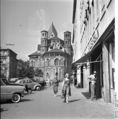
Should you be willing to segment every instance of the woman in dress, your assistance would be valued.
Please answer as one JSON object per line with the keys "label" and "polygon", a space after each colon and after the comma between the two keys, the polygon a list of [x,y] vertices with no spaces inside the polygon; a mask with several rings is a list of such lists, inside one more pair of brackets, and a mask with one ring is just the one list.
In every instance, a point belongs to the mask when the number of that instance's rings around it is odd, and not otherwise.
{"label": "woman in dress", "polygon": [[63,87],[63,91],[64,95],[63,93],[64,97],[64,102],[68,103],[69,96],[71,96],[71,92],[70,83],[69,74],[67,72],[65,75]]}
{"label": "woman in dress", "polygon": [[59,84],[58,77],[58,73],[54,74],[56,75],[53,81],[53,88],[54,96],[57,96],[58,88],[58,82]]}

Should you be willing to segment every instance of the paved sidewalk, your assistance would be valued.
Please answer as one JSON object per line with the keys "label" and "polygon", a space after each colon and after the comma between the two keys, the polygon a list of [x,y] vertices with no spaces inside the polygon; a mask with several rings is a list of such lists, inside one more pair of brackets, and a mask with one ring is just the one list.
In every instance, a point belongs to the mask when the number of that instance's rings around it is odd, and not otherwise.
{"label": "paved sidewalk", "polygon": [[83,95],[87,94],[85,89],[78,89],[73,86],[71,86],[72,95],[69,99],[69,104],[63,103],[63,99],[61,97],[61,83],[60,85],[58,95],[57,97],[54,97],[52,87],[47,87],[45,90],[34,92],[30,95],[26,95],[20,103],[14,104],[10,103],[2,104],[1,107],[7,110],[1,113],[1,119],[92,119],[113,119],[114,112],[113,111],[113,107],[111,104],[107,104],[102,101],[103,100],[91,101],[92,100],[85,98],[87,97]]}
{"label": "paved sidewalk", "polygon": [[[105,103],[103,99],[99,99],[91,101],[88,91],[88,89],[78,88],[77,88],[72,85],[71,86],[71,91],[72,95],[73,96],[69,97],[69,103],[67,104],[63,104],[65,105],[69,105],[69,109],[71,106],[71,110],[76,111],[72,113],[73,112],[69,112],[67,113],[78,115],[79,118],[87,118],[87,119],[91,118],[106,119],[110,119],[114,118],[114,105],[110,103]],[[61,86],[62,84],[59,85],[59,89],[58,96],[56,97],[60,97],[61,95],[61,91],[62,87]]]}

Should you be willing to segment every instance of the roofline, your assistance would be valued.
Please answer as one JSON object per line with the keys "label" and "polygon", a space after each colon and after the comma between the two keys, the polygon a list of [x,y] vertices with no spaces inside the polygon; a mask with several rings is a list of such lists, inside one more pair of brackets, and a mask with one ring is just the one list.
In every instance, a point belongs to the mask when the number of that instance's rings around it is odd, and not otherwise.
{"label": "roofline", "polygon": [[68,33],[66,32],[71,33],[70,31],[66,31],[63,33]]}
{"label": "roofline", "polygon": [[52,52],[48,51],[49,52],[45,52],[43,55],[44,57],[45,54],[54,53],[60,53],[64,54],[69,55],[68,53],[61,51],[63,52],[58,51],[60,52],[54,52],[56,51]]}
{"label": "roofline", "polygon": [[16,55],[18,54],[12,50],[8,48],[0,48],[0,50],[6,50],[10,51]]}
{"label": "roofline", "polygon": [[57,38],[58,39],[62,41],[65,41],[58,37],[52,37],[54,38],[50,38],[47,40],[52,40]]}
{"label": "roofline", "polygon": [[36,54],[38,55],[32,54],[30,55],[28,55],[28,57],[33,56],[41,56],[41,54]]}
{"label": "roofline", "polygon": [[48,31],[44,30],[40,31],[43,32],[47,32],[48,34]]}

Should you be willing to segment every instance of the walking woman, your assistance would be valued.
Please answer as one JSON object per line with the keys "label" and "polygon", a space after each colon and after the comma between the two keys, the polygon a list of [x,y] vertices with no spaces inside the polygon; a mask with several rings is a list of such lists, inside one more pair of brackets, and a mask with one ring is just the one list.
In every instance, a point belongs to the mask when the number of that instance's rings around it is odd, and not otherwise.
{"label": "walking woman", "polygon": [[64,97],[64,102],[68,103],[69,96],[71,96],[71,90],[70,83],[69,74],[67,72],[65,75],[63,87],[63,91],[64,95],[63,93]]}
{"label": "walking woman", "polygon": [[58,77],[58,73],[56,71],[56,74],[54,75],[56,75],[53,81],[53,88],[54,96],[57,96],[58,88],[58,82],[59,84]]}

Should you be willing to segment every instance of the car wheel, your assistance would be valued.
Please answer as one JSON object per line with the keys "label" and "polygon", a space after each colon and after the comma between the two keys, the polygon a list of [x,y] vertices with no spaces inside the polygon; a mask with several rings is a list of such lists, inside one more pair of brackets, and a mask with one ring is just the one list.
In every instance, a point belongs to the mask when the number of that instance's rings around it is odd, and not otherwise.
{"label": "car wheel", "polygon": [[36,86],[36,88],[34,88],[38,91],[41,90],[40,86]]}
{"label": "car wheel", "polygon": [[21,98],[20,94],[13,94],[11,102],[12,101],[14,103],[18,103],[21,99]]}

